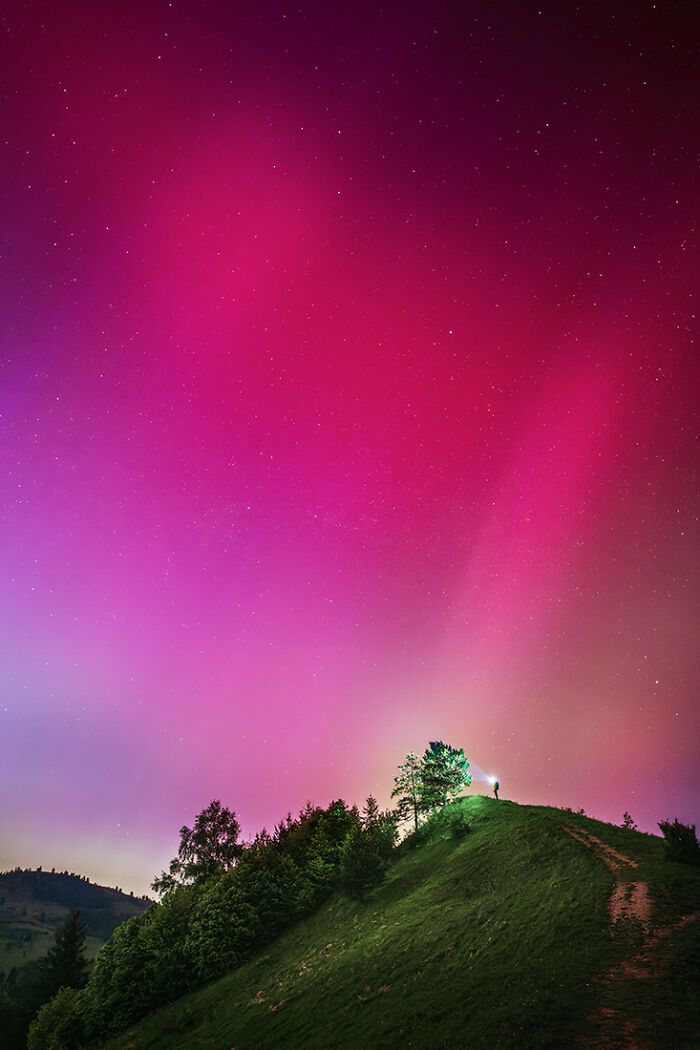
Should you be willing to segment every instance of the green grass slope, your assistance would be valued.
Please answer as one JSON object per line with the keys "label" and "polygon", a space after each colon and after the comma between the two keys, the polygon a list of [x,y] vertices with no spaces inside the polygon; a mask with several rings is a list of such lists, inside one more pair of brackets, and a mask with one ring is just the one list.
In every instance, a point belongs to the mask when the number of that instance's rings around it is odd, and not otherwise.
{"label": "green grass slope", "polygon": [[14,967],[20,967],[45,955],[53,943],[57,929],[63,926],[72,908],[79,908],[88,931],[88,954],[92,957],[120,923],[132,916],[142,913],[150,902],[127,895],[116,889],[96,885],[75,874],[27,870],[0,873],[0,972],[8,972]]}
{"label": "green grass slope", "polygon": [[[360,905],[338,895],[241,969],[157,1012],[123,1036],[108,1043],[109,1050],[305,1050],[468,1047],[473,1050],[565,1047],[570,1044],[600,1047],[663,1046],[691,1050],[700,1024],[697,1000],[700,923],[688,917],[700,911],[700,871],[665,861],[661,840],[558,810],[521,806],[480,796],[459,801],[433,823],[430,834],[414,848],[403,847],[385,882]],[[572,836],[563,825],[598,837],[629,860],[611,869],[594,848]],[[635,917],[632,898],[650,902],[652,919]],[[610,895],[627,902],[615,922],[611,921]],[[463,835],[455,825],[466,815],[472,829]]]}

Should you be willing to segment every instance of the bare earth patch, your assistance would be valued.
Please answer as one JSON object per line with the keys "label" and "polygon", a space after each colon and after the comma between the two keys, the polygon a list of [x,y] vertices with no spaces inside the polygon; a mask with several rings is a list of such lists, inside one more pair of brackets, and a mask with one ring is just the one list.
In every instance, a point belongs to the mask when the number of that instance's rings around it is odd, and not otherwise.
{"label": "bare earth patch", "polygon": [[619,873],[623,867],[634,869],[638,867],[637,862],[618,851],[587,831],[567,825],[561,825],[563,830],[592,851],[616,874],[616,882],[608,902],[608,910],[612,931],[631,932],[636,930],[644,934],[644,941],[641,949],[610,968],[602,977],[602,997],[604,1001],[589,1019],[596,1030],[596,1037],[584,1039],[584,1045],[599,1050],[651,1050],[640,1041],[633,1019],[623,1012],[607,1003],[620,997],[615,994],[620,982],[644,980],[661,975],[672,958],[671,936],[679,929],[700,918],[698,914],[685,915],[670,926],[654,928],[652,922],[652,904],[647,883],[641,880],[625,881]]}
{"label": "bare earth patch", "polygon": [[573,837],[594,851],[599,858],[613,871],[619,870],[622,865],[638,868],[637,862],[616,850],[592,834],[581,829],[575,828],[569,825],[562,825],[563,829]]}
{"label": "bare earth patch", "polygon": [[628,920],[642,925],[648,929],[651,916],[651,904],[648,885],[645,881],[633,882],[620,882],[616,883],[610,898],[608,906],[611,922],[615,927],[621,920]]}

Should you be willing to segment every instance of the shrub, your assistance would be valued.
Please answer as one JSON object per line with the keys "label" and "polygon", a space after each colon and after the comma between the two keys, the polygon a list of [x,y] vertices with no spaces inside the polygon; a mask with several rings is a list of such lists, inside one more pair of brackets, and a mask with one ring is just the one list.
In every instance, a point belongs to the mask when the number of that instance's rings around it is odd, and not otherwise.
{"label": "shrub", "polygon": [[298,917],[302,910],[303,886],[303,877],[296,863],[273,845],[256,852],[250,851],[237,870],[238,885],[248,904],[254,909],[256,917],[255,934],[256,945],[266,943],[275,937]]}
{"label": "shrub", "polygon": [[238,884],[238,871],[233,871],[210,884],[202,895],[195,910],[187,944],[187,951],[198,981],[206,981],[219,976],[239,965],[247,958],[255,938],[258,925],[258,917],[254,908],[248,903]]}
{"label": "shrub", "polygon": [[62,988],[49,1002],[42,1007],[30,1028],[27,1040],[27,1050],[75,1050],[84,1043],[84,1020],[80,1007],[83,993],[71,988]]}
{"label": "shrub", "polygon": [[662,832],[666,843],[666,857],[670,860],[674,860],[695,865],[700,865],[700,844],[697,838],[695,825],[686,825],[674,818],[674,822],[662,821],[658,825]]}
{"label": "shrub", "polygon": [[432,821],[428,820],[418,826],[418,828],[405,837],[401,845],[402,850],[411,850],[420,846],[427,842],[432,837],[433,827]]}
{"label": "shrub", "polygon": [[460,839],[466,836],[471,830],[471,824],[467,814],[461,810],[449,815],[449,831],[451,838]]}

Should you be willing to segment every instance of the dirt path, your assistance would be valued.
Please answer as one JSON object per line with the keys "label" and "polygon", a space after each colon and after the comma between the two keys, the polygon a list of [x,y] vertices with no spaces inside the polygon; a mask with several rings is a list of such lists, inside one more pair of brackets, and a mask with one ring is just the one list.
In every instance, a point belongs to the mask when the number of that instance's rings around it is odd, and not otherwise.
{"label": "dirt path", "polygon": [[562,825],[563,829],[573,837],[594,851],[607,865],[611,870],[616,871],[623,865],[636,869],[638,866],[637,862],[616,850],[592,834],[582,829],[575,828],[570,825]]}
{"label": "dirt path", "polygon": [[608,902],[608,911],[613,933],[642,934],[644,939],[641,949],[610,968],[602,977],[602,1003],[589,1019],[596,1033],[594,1037],[584,1040],[584,1045],[600,1050],[650,1050],[640,1041],[634,1020],[622,1009],[611,1004],[620,999],[620,982],[644,980],[661,975],[671,959],[671,937],[678,929],[700,918],[697,914],[683,916],[670,926],[654,928],[652,921],[652,905],[647,882],[640,880],[626,879],[624,869],[638,869],[638,863],[585,830],[568,825],[561,825],[563,830],[589,849],[615,873],[616,882]]}

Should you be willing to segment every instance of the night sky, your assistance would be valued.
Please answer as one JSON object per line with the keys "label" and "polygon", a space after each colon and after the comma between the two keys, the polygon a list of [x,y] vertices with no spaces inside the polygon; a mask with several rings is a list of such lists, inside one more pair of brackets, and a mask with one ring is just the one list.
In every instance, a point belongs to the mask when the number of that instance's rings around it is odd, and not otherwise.
{"label": "night sky", "polygon": [[462,747],[478,769],[499,775],[505,798],[577,807],[619,824],[625,809],[648,831],[662,818],[700,819],[697,417],[699,382],[693,296],[698,279],[697,68],[693,3],[269,3],[198,2],[8,3],[0,18],[0,796],[3,801],[0,866],[53,865],[141,891],[177,849],[178,830],[215,796],[236,810],[248,835],[311,800],[388,798],[397,762],[437,737]]}

